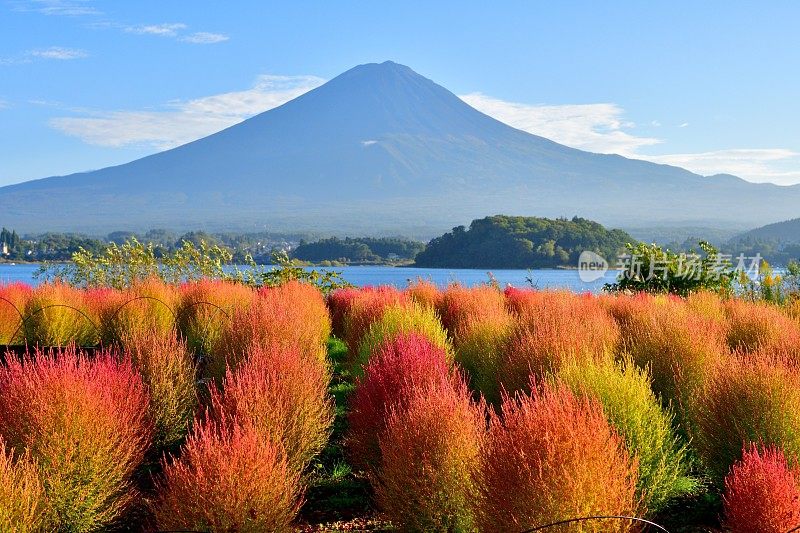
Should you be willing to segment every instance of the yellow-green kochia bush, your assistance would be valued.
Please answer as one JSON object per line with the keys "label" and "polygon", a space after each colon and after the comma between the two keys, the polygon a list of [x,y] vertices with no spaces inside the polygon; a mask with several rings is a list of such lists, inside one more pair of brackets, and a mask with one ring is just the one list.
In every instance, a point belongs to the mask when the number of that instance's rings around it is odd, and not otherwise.
{"label": "yellow-green kochia bush", "polygon": [[691,492],[698,485],[689,475],[690,464],[686,445],[680,443],[673,430],[671,413],[663,408],[650,387],[650,377],[647,371],[638,368],[630,361],[622,363],[601,363],[573,360],[563,365],[557,376],[576,394],[599,400],[606,418],[622,437],[630,454],[638,458],[639,464],[638,496],[651,513],[659,512],[671,499]]}

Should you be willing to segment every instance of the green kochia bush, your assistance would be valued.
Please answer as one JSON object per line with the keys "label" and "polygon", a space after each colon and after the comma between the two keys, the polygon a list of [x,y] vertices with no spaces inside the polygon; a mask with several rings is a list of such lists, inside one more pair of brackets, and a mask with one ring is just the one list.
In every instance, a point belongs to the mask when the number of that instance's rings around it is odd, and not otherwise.
{"label": "green kochia bush", "polygon": [[579,363],[574,361],[564,365],[557,376],[577,394],[597,398],[601,403],[605,416],[621,435],[631,455],[636,456],[639,462],[639,480],[637,484],[637,493],[649,512],[657,512],[673,498],[690,492],[696,488],[696,483],[689,475],[689,464],[686,445],[680,444],[672,428],[671,414],[663,408],[650,387],[650,377],[647,371],[638,368],[631,363],[598,363],[587,361]]}

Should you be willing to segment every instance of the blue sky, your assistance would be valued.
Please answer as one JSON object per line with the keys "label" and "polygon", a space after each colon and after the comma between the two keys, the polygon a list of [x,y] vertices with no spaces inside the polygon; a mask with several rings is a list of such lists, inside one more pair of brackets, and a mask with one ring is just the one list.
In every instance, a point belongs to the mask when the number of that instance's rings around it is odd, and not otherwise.
{"label": "blue sky", "polygon": [[282,103],[356,65],[390,59],[407,65],[451,90],[481,110],[515,126],[579,148],[680,165],[705,175],[726,171],[756,182],[800,183],[800,37],[800,2],[579,2],[283,2],[28,0],[0,0],[0,185],[118,164],[201,137]]}

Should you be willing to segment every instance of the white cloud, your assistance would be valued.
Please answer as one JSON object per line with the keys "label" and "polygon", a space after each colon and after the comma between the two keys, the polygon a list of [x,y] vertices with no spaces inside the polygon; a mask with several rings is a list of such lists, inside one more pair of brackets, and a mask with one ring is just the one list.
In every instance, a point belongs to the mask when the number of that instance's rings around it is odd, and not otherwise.
{"label": "white cloud", "polygon": [[0,66],[6,66],[28,64],[35,61],[48,60],[70,60],[84,58],[89,55],[85,50],[53,46],[51,47],[31,50],[9,57],[0,57]]}
{"label": "white cloud", "polygon": [[51,126],[69,135],[75,136],[90,144],[117,147],[134,145],[165,149],[171,148],[219,131],[254,115],[280,105],[322,84],[324,80],[311,76],[275,76],[265,75],[259,77],[252,89],[210,96],[187,101],[169,102],[162,111],[100,111],[92,113],[88,116],[55,118],[50,121]]}
{"label": "white cloud", "polygon": [[187,25],[183,23],[164,23],[158,24],[132,26],[125,27],[125,31],[129,33],[154,35],[168,37],[173,37],[177,36],[179,31],[187,28]]}
{"label": "white cloud", "polygon": [[54,46],[51,47],[32,50],[28,52],[30,56],[43,59],[66,60],[78,59],[88,57],[88,53],[84,50],[69,48]]}
{"label": "white cloud", "polygon": [[509,125],[572,147],[599,153],[615,153],[626,156],[635,156],[639,148],[661,143],[659,139],[634,136],[627,131],[635,126],[623,120],[624,111],[613,103],[553,105],[533,105],[509,102],[490,97],[478,92],[460,96],[463,101],[479,110]]}
{"label": "white cloud", "polygon": [[786,185],[800,183],[800,153],[786,149],[729,149],[700,153],[674,154],[655,156],[641,156],[641,158],[660,163],[682,167],[702,175],[731,174],[756,182],[768,182]]}
{"label": "white cloud", "polygon": [[6,101],[2,99],[0,99],[0,110],[6,109],[10,107],[10,104]]}
{"label": "white cloud", "polygon": [[652,120],[654,121],[651,121],[651,125],[654,127],[661,127],[662,123],[656,120]]}
{"label": "white cloud", "polygon": [[117,28],[122,30],[127,33],[173,38],[179,41],[194,44],[215,44],[229,40],[229,36],[222,34],[202,31],[185,34],[183,31],[188,29],[188,25],[179,22],[128,26],[112,22],[102,22],[89,25],[95,28]]}
{"label": "white cloud", "polygon": [[46,15],[69,16],[76,16],[99,15],[103,13],[91,5],[91,0],[20,0],[12,3],[14,11],[29,12],[36,12]]}
{"label": "white cloud", "polygon": [[[636,125],[623,120],[624,110],[615,104],[549,105],[531,105],[504,101],[478,93],[460,96],[464,101],[483,112],[509,125],[572,147],[599,153],[614,153],[633,158],[682,167],[701,175],[732,174],[754,182],[768,182],[786,185],[800,183],[800,153],[785,149],[731,149],[697,153],[654,155],[642,153],[643,148],[658,145],[666,148],[662,139],[637,136],[630,132]],[[690,126],[688,122],[678,124],[679,129]],[[656,127],[662,125],[657,120],[650,123]]]}
{"label": "white cloud", "polygon": [[203,32],[195,32],[195,33],[182,37],[180,40],[184,42],[195,44],[213,44],[229,40],[229,36],[217,33]]}

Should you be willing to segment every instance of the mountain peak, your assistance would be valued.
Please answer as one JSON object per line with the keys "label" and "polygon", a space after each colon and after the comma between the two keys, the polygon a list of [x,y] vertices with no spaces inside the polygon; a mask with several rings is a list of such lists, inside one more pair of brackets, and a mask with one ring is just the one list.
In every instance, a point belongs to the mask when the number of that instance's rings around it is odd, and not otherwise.
{"label": "mountain peak", "polygon": [[[663,221],[690,222],[761,223],[797,216],[800,188],[750,184],[730,178],[708,179],[678,168],[576,150],[511,127],[475,110],[450,91],[404,65],[387,61],[359,65],[293,100],[205,138],[119,166],[68,176],[51,178],[0,188],[4,223],[22,231],[144,229],[151,227],[237,229],[269,226],[272,230],[302,230],[360,234],[382,231],[434,235],[452,226],[495,212],[551,217],[579,215],[615,225]],[[126,213],[126,226],[119,226],[119,213]]]}

